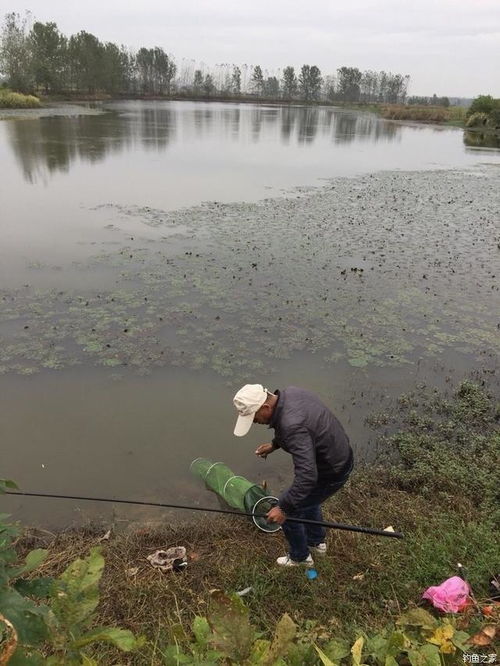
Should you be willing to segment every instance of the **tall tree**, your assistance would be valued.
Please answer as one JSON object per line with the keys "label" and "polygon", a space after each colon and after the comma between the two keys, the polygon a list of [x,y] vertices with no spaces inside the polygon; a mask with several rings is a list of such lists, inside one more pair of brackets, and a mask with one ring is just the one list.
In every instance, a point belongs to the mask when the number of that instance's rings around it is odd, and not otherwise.
{"label": "tall tree", "polygon": [[262,68],[258,65],[254,67],[251,79],[253,91],[257,93],[257,95],[262,96],[264,89],[264,78]]}
{"label": "tall tree", "polygon": [[29,34],[29,43],[33,67],[33,73],[35,85],[43,87],[46,93],[60,89],[62,85],[62,80],[64,68],[64,62],[66,55],[66,39],[59,31],[56,24],[52,22],[47,23],[35,22]]}
{"label": "tall tree", "polygon": [[204,79],[202,71],[200,69],[196,69],[194,73],[193,86],[193,91],[195,95],[200,95],[203,91]]}
{"label": "tall tree", "polygon": [[209,73],[205,77],[203,85],[203,90],[206,96],[209,97],[215,92],[215,86],[213,78]]}
{"label": "tall tree", "polygon": [[360,100],[364,102],[369,102],[376,101],[377,90],[378,86],[378,75],[376,71],[367,70],[362,73],[360,84]]}
{"label": "tall tree", "polygon": [[23,18],[16,11],[6,14],[3,27],[0,36],[0,69],[5,75],[9,86],[16,90],[23,92],[28,92],[32,90],[33,80],[31,62],[30,46],[27,31],[27,27],[30,16],[28,12]]}
{"label": "tall tree", "polygon": [[334,101],[336,97],[336,78],[332,75],[327,75],[324,79],[324,92],[325,96],[328,101]]}
{"label": "tall tree", "polygon": [[139,87],[143,94],[154,94],[154,50],[143,47],[137,52],[136,59],[136,64],[138,77]]}
{"label": "tall tree", "polygon": [[275,98],[279,98],[280,88],[279,79],[275,76],[271,76],[266,79],[264,83],[264,94],[268,97]]}
{"label": "tall tree", "polygon": [[346,67],[345,66],[337,69],[338,91],[340,96],[344,101],[357,102],[360,100],[360,85],[362,77],[362,73],[358,68]]}
{"label": "tall tree", "polygon": [[290,100],[296,95],[298,86],[297,79],[295,72],[294,67],[290,66],[286,66],[283,71],[282,90],[284,98]]}
{"label": "tall tree", "polygon": [[298,79],[299,89],[302,97],[307,101],[315,100],[319,98],[322,81],[321,74],[319,68],[316,66],[303,65]]}
{"label": "tall tree", "polygon": [[233,66],[232,74],[231,79],[231,85],[232,93],[237,96],[241,95],[241,70],[238,66]]}
{"label": "tall tree", "polygon": [[404,102],[406,95],[406,91],[408,83],[408,78],[400,74],[394,74],[390,73],[387,75],[386,88],[386,97],[385,102],[392,103]]}
{"label": "tall tree", "polygon": [[163,49],[159,47],[155,47],[153,50],[153,92],[160,95],[165,94],[169,95],[171,91],[171,85],[177,69],[174,61],[167,55]]}
{"label": "tall tree", "polygon": [[137,91],[136,72],[136,61],[135,54],[127,49],[123,44],[120,48],[120,54],[123,88],[123,92],[135,93]]}
{"label": "tall tree", "polygon": [[113,42],[108,42],[103,46],[102,63],[102,71],[101,75],[102,85],[105,91],[111,94],[115,94],[124,90],[126,86],[126,70],[127,62],[124,60],[122,51]]}
{"label": "tall tree", "polygon": [[82,31],[70,37],[68,44],[68,57],[70,62],[72,83],[77,90],[84,90],[89,93],[93,93],[97,90],[102,87],[103,79],[103,74],[104,48],[101,42],[93,35],[85,31]]}

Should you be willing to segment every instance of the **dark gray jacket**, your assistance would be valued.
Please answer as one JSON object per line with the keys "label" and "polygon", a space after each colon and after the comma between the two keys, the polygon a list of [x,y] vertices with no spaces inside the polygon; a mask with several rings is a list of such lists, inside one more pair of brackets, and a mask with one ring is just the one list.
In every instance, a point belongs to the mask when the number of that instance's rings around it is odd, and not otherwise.
{"label": "dark gray jacket", "polygon": [[298,509],[316,486],[341,479],[352,465],[353,455],[349,440],[340,422],[315,394],[300,388],[291,386],[281,391],[276,391],[278,399],[270,424],[275,431],[275,436],[272,443],[275,448],[281,448],[293,456],[294,470],[294,480],[292,485],[280,498],[279,504],[285,513]]}

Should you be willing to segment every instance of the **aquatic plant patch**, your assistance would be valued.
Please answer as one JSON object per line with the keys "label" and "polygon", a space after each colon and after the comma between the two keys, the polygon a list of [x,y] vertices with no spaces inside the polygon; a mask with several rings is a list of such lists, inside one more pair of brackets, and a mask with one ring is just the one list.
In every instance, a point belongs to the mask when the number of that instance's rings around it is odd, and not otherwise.
{"label": "aquatic plant patch", "polygon": [[[105,209],[114,215],[118,243],[103,242],[90,261],[77,267],[82,273],[104,269],[114,277],[102,290],[64,289],[64,268],[61,270],[61,289],[43,290],[30,286],[0,291],[0,372],[31,373],[79,364],[99,365],[110,369],[131,368],[143,374],[167,365],[214,369],[223,376],[244,376],[301,351],[322,356],[326,363],[346,362],[358,369],[414,363],[420,358],[438,356],[450,350],[472,357],[500,352],[498,328],[500,259],[498,217],[500,206],[500,175],[496,169],[480,168],[471,171],[387,172],[355,178],[339,178],[322,187],[256,203],[208,204],[174,211],[106,204]],[[147,240],[129,236],[119,228],[123,218],[133,218],[148,230]]]}

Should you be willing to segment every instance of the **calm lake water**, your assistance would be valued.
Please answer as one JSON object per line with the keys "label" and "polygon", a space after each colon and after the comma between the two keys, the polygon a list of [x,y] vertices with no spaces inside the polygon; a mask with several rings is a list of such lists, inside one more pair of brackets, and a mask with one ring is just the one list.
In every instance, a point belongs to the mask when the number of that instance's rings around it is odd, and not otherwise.
{"label": "calm lake water", "polygon": [[[15,478],[24,490],[182,502],[214,503],[187,472],[191,459],[201,456],[224,460],[238,472],[269,483],[277,491],[290,479],[291,460],[279,452],[265,462],[253,459],[254,446],[269,439],[266,429],[255,427],[246,439],[233,438],[232,394],[245,382],[261,382],[273,388],[295,383],[317,391],[343,420],[361,459],[373,456],[365,415],[422,381],[445,387],[477,368],[497,368],[498,336],[499,150],[466,145],[461,129],[384,122],[371,114],[320,108],[181,102],[117,102],[91,108],[68,106],[44,112],[6,113],[0,123],[1,204],[0,287],[0,432],[2,439],[1,477]],[[45,500],[2,501],[16,518],[52,527],[110,514],[109,506]],[[117,520],[155,520],[161,515],[158,510],[116,508]]]}

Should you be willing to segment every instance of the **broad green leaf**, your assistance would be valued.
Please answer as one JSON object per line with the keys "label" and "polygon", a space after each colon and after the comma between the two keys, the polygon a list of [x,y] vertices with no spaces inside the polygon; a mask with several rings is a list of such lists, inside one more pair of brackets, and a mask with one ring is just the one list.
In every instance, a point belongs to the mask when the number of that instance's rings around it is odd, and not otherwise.
{"label": "broad green leaf", "polygon": [[202,649],[205,649],[208,643],[210,636],[211,632],[209,624],[206,618],[199,616],[195,616],[192,625],[192,630],[196,640],[197,645]]}
{"label": "broad green leaf", "polygon": [[2,551],[5,551],[5,549],[9,549],[11,553],[15,552],[9,548],[12,546],[12,541],[20,535],[20,530],[17,524],[7,523],[0,521],[0,555],[3,555]]}
{"label": "broad green leaf", "polygon": [[453,626],[446,622],[438,627],[430,638],[426,638],[428,642],[438,646],[441,653],[446,654],[453,654],[456,650],[456,649],[451,640],[455,631]]}
{"label": "broad green leaf", "polygon": [[28,648],[18,648],[14,654],[10,659],[7,666],[44,666],[46,662],[43,656],[39,652],[31,650]]}
{"label": "broad green leaf", "polygon": [[17,554],[12,546],[12,542],[10,536],[6,541],[5,545],[2,549],[2,544],[0,539],[0,568],[1,578],[0,583],[5,584],[11,579],[10,572],[11,568],[5,565],[10,565],[16,562],[18,558]]}
{"label": "broad green leaf", "polygon": [[0,479],[0,493],[5,493],[5,491],[10,490],[17,490],[19,489],[17,485],[14,481],[5,479]]}
{"label": "broad green leaf", "polygon": [[324,648],[325,652],[329,658],[336,662],[350,655],[350,645],[346,641],[342,641],[335,639],[329,641]]}
{"label": "broad green leaf", "polygon": [[277,624],[273,641],[272,642],[268,653],[262,661],[262,666],[273,666],[277,660],[286,655],[290,644],[292,643],[296,633],[296,626],[288,614],[285,613]]}
{"label": "broad green leaf", "polygon": [[184,664],[193,664],[193,657],[185,654],[180,649],[177,645],[170,645],[165,649],[163,651],[163,662],[165,666],[180,666]]}
{"label": "broad green leaf", "polygon": [[317,645],[314,645],[315,648],[324,666],[338,666],[338,662],[335,662],[330,659]]}
{"label": "broad green leaf", "polygon": [[408,647],[409,647],[409,642],[403,633],[399,631],[393,631],[388,638],[386,648],[386,655],[394,657],[398,655]]}
{"label": "broad green leaf", "polygon": [[438,646],[445,642],[450,640],[454,634],[454,627],[447,623],[439,626],[435,631],[431,637],[426,640],[431,643],[438,645]]}
{"label": "broad green leaf", "polygon": [[50,577],[41,577],[33,580],[18,579],[13,586],[21,595],[33,597],[40,599],[49,598],[51,590],[54,583],[54,579]]}
{"label": "broad green leaf", "polygon": [[[387,655],[389,643],[389,638],[379,633],[372,636],[368,637],[365,648],[366,655],[372,657],[377,663],[383,664]],[[350,650],[349,650],[345,656],[349,654]]]}
{"label": "broad green leaf", "polygon": [[204,657],[200,661],[200,666],[216,666],[221,663],[223,659],[223,655],[215,650],[206,650]]}
{"label": "broad green leaf", "polygon": [[434,630],[438,625],[437,621],[429,612],[422,608],[414,608],[402,615],[396,622],[396,624],[406,626],[418,626],[428,630]]}
{"label": "broad green leaf", "polygon": [[99,583],[104,567],[104,559],[101,554],[99,548],[93,548],[87,558],[83,559],[78,559],[69,565],[65,572],[61,576],[59,579],[72,585],[76,584],[80,590],[85,590],[93,587]]}
{"label": "broad green leaf", "polygon": [[383,661],[384,666],[399,666],[398,663],[394,657],[390,655],[389,655],[387,656],[386,657],[384,663]]}
{"label": "broad green leaf", "polygon": [[303,666],[306,664],[310,664],[317,663],[315,645],[310,643],[306,644],[299,642],[295,642],[290,645],[286,660],[287,666]]}
{"label": "broad green leaf", "polygon": [[470,644],[467,644],[468,639],[469,641],[470,636],[467,632],[463,631],[456,631],[451,639],[452,643],[463,652],[466,652],[470,650]]}
{"label": "broad green leaf", "polygon": [[47,608],[38,606],[32,601],[22,596],[13,588],[0,588],[0,607],[4,616],[11,621],[17,632],[20,644],[35,645],[42,643],[47,634],[45,623],[42,617]]}
{"label": "broad green leaf", "polygon": [[128,652],[135,649],[141,641],[136,640],[135,636],[131,631],[113,627],[99,627],[86,633],[73,642],[71,647],[78,649],[95,642],[105,642],[110,643],[117,647],[123,651]]}
{"label": "broad green leaf", "polygon": [[364,642],[364,639],[361,635],[355,642],[351,648],[352,660],[354,666],[361,666],[362,655]]}
{"label": "broad green leaf", "polygon": [[211,606],[208,620],[213,632],[212,641],[217,650],[221,651],[226,657],[237,663],[242,663],[249,657],[253,643],[256,637],[256,632],[249,620],[249,613],[241,598],[236,595],[229,596],[218,590],[214,590],[211,596]]}
{"label": "broad green leaf", "polygon": [[442,666],[441,662],[441,658],[438,647],[430,644],[427,644],[415,650],[408,650],[408,656],[411,666]]}
{"label": "broad green leaf", "polygon": [[41,563],[45,560],[48,554],[48,550],[42,549],[35,549],[28,554],[25,561],[25,564],[15,568],[9,569],[9,576],[13,579],[19,577],[19,576],[32,571],[39,567]]}
{"label": "broad green leaf", "polygon": [[104,568],[104,560],[98,548],[94,548],[86,559],[77,559],[72,563],[55,583],[51,591],[52,603],[52,610],[59,621],[64,625],[69,627],[74,635],[78,635],[84,625],[89,619],[99,602],[99,595],[98,584]]}
{"label": "broad green leaf", "polygon": [[251,653],[248,660],[249,664],[256,665],[260,666],[263,662],[262,660],[268,655],[271,642],[267,640],[262,639],[258,639],[253,644]]}

